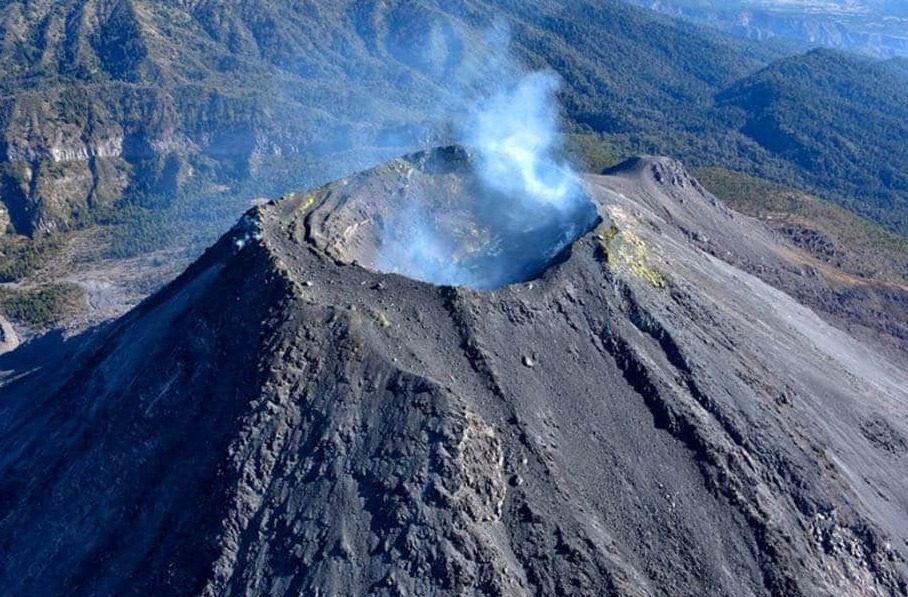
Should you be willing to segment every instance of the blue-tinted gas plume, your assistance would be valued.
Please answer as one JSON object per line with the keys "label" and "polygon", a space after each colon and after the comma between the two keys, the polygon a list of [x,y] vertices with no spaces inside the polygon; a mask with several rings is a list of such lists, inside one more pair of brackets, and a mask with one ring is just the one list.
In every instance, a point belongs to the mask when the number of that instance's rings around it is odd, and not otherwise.
{"label": "blue-tinted gas plume", "polygon": [[534,73],[525,76],[509,87],[479,105],[468,121],[469,126],[464,131],[464,143],[478,151],[478,173],[490,188],[511,197],[558,207],[570,202],[579,191],[575,174],[566,164],[559,163],[555,157],[561,143],[561,134],[558,127],[559,119],[555,97],[558,87],[558,79],[551,73]]}
{"label": "blue-tinted gas plume", "polygon": [[479,66],[476,82],[461,97],[462,105],[453,104],[449,126],[455,141],[467,149],[466,163],[456,164],[461,182],[452,184],[404,184],[396,216],[385,223],[379,239],[378,268],[434,283],[488,289],[532,278],[540,273],[568,245],[594,225],[598,217],[575,172],[558,157],[563,147],[557,99],[559,79],[553,72],[522,72],[508,56],[501,30],[494,31],[472,59]]}

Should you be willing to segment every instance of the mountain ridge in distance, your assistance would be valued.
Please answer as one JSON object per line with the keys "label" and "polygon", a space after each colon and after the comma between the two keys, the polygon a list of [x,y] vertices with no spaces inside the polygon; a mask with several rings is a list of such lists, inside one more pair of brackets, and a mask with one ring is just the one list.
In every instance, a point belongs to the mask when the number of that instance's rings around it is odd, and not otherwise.
{"label": "mountain ridge in distance", "polygon": [[795,2],[709,2],[677,0],[633,0],[635,4],[680,17],[749,39],[783,39],[803,49],[820,46],[882,58],[908,55],[908,41],[902,33],[908,20],[908,9],[900,2]]}
{"label": "mountain ridge in distance", "polygon": [[[887,63],[827,50],[815,50],[803,55],[780,60],[737,83],[717,96],[718,105],[741,108],[746,114],[740,130],[761,145],[777,154],[789,157],[805,166],[805,182],[816,188],[834,180],[841,187],[839,203],[853,211],[898,232],[904,229],[902,189],[907,188],[901,163],[904,158],[902,141],[908,134],[904,123],[908,113],[905,79]],[[859,146],[861,157],[855,158]]]}
{"label": "mountain ridge in distance", "polygon": [[75,589],[84,594],[392,593],[543,593],[796,595],[906,592],[906,398],[905,371],[821,320],[788,296],[697,247],[707,235],[719,255],[726,246],[795,271],[800,267],[770,230],[725,208],[672,159],[640,158],[583,183],[603,220],[533,280],[484,291],[433,285],[351,264],[365,228],[321,236],[319,221],[359,214],[372,226],[383,213],[367,210],[373,189],[403,188],[427,162],[415,155],[253,210],[186,273],[56,365],[28,373],[2,390],[7,407],[0,421],[0,472],[7,481],[0,502],[0,588],[11,593]]}
{"label": "mountain ridge in distance", "polygon": [[[260,185],[259,195],[324,183],[425,143],[426,106],[443,98],[447,86],[471,67],[467,49],[481,46],[484,32],[497,18],[509,21],[519,58],[534,68],[553,68],[564,75],[568,108],[582,124],[627,131],[660,115],[652,106],[708,102],[714,92],[781,54],[744,44],[616,2],[563,5],[559,3],[468,2],[455,8],[427,0],[416,3],[310,3],[301,11],[282,0],[253,4],[125,1],[114,3],[9,3],[0,13],[4,43],[0,50],[2,108],[0,112],[0,151],[4,158],[0,189],[5,209],[0,218],[18,234],[32,235],[90,222],[119,206],[162,207],[186,185],[203,201],[229,201],[228,197],[194,188],[189,182],[231,184],[253,177],[274,182]],[[658,64],[659,76],[641,76],[634,64]],[[225,227],[243,210],[238,210],[220,224]]]}

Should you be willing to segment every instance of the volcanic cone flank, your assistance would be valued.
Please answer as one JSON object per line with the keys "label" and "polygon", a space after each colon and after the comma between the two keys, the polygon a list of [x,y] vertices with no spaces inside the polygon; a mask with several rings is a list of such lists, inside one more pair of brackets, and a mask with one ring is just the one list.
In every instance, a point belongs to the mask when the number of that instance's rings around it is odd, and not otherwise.
{"label": "volcanic cone flank", "polygon": [[443,201],[433,221],[467,253],[468,272],[501,267],[481,230],[472,254],[462,237],[476,211],[457,212],[472,183],[460,173],[470,154],[453,149],[397,161],[312,192],[295,194],[254,210],[178,280],[62,362],[5,387],[0,432],[0,594],[438,594],[739,595],[904,594],[906,581],[908,382],[903,371],[765,282],[700,250],[706,236],[718,255],[739,245],[752,258],[793,268],[770,232],[728,211],[674,162],[650,158],[581,183],[593,207],[537,224],[549,241],[514,275],[497,275],[489,291],[422,282],[403,267],[398,275],[380,259],[398,197]]}

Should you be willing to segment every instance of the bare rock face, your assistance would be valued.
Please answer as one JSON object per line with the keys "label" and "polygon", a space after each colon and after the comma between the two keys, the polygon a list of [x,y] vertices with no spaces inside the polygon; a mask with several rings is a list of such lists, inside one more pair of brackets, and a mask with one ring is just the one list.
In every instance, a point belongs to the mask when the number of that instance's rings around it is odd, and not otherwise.
{"label": "bare rock face", "polygon": [[[422,282],[369,265],[377,217],[356,200],[370,189],[378,209],[400,181],[394,170],[411,158],[313,192],[297,194],[255,209],[181,277],[97,337],[0,389],[0,594],[266,594],[905,595],[908,542],[908,377],[905,372],[768,284],[701,249],[682,217],[703,217],[713,243],[745,243],[753,258],[779,252],[763,228],[728,211],[674,164],[652,159],[583,182],[601,221],[531,279],[485,291]],[[420,188],[449,184],[457,178],[420,169]]]}

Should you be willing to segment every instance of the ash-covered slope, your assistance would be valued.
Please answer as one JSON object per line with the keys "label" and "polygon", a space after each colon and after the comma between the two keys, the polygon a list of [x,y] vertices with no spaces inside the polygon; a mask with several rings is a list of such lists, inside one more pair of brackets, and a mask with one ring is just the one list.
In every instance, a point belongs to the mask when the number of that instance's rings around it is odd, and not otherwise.
{"label": "ash-covered slope", "polygon": [[[681,165],[667,158],[633,158],[609,171],[609,188],[630,193],[640,201],[646,201],[699,248],[758,277],[815,310],[828,321],[897,361],[908,364],[908,289],[898,277],[874,279],[859,275],[860,270],[824,257],[822,250],[809,251],[812,229],[804,230],[805,241],[787,242],[766,227],[747,224],[748,218],[713,202],[699,184],[686,173]],[[880,267],[873,262],[875,249],[850,256],[856,260],[863,260],[869,271]],[[728,219],[740,219],[736,226],[728,226]],[[827,245],[823,250],[840,251],[844,250]],[[689,200],[692,195],[707,198],[703,200]],[[829,242],[820,236],[819,243]]]}
{"label": "ash-covered slope", "polygon": [[180,278],[79,353],[4,387],[0,402],[0,594],[342,594],[905,595],[908,541],[908,379],[903,372],[771,286],[696,247],[696,235],[678,224],[682,217],[703,216],[716,243],[736,242],[754,257],[780,251],[761,227],[726,210],[673,163],[648,158],[584,182],[602,220],[554,258],[537,279],[487,291],[437,286],[358,265],[380,213],[360,212],[368,198],[431,183],[424,156],[400,160],[311,193],[294,195],[255,210]]}

